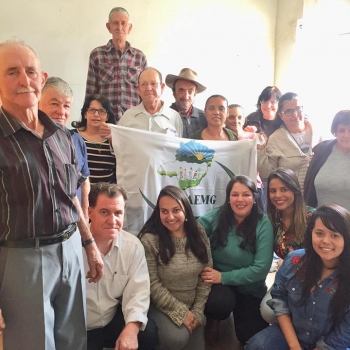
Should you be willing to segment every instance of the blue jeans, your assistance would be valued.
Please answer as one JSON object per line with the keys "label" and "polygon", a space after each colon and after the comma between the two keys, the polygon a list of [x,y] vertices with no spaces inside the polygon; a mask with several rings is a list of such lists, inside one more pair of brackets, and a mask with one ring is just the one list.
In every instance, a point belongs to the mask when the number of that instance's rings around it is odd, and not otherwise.
{"label": "blue jeans", "polygon": [[268,350],[272,349],[285,350],[289,350],[289,347],[281,330],[278,324],[275,323],[254,335],[247,343],[244,350],[261,350],[265,349]]}

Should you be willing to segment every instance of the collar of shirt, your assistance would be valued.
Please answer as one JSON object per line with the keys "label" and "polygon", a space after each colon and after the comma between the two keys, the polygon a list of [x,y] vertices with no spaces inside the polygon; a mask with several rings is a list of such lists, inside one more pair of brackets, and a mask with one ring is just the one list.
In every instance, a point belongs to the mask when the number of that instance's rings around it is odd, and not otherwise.
{"label": "collar of shirt", "polygon": [[[112,39],[110,39],[106,46],[106,51],[109,52],[113,50],[120,52],[121,52],[120,50],[116,48],[113,44]],[[129,51],[133,54],[134,54],[134,50],[131,46],[131,45],[127,40],[125,46],[125,51],[121,54],[127,53],[125,52]]]}
{"label": "collar of shirt", "polygon": [[[185,112],[181,111],[180,112],[176,104],[177,103],[174,103],[169,107],[175,110],[180,114],[185,115],[187,118],[190,117],[193,111],[193,105],[190,106],[189,110]],[[194,115],[192,116],[198,117],[198,115]]]}
{"label": "collar of shirt", "polygon": [[120,230],[117,235],[114,239],[111,245],[111,247],[108,253],[105,255],[101,253],[100,253],[103,260],[105,258],[103,257],[110,256],[112,252],[116,247],[116,249],[120,249],[121,244],[122,240],[122,230]]}
{"label": "collar of shirt", "polygon": [[142,101],[138,107],[140,107],[139,113],[138,111],[135,115],[135,117],[136,117],[141,114],[145,114],[151,116],[151,117],[155,117],[159,115],[161,115],[170,120],[169,116],[166,115],[164,109],[164,103],[162,100],[162,105],[159,111],[158,111],[152,115],[146,110],[144,105]]}
{"label": "collar of shirt", "polygon": [[[17,120],[14,116],[7,112],[2,108],[1,109],[2,112],[0,116],[0,129],[2,129],[4,137],[9,136],[13,134],[21,128],[26,129],[22,123]],[[38,109],[38,117],[44,126],[45,129],[43,139],[45,139],[52,135],[60,126],[56,123],[44,113]]]}

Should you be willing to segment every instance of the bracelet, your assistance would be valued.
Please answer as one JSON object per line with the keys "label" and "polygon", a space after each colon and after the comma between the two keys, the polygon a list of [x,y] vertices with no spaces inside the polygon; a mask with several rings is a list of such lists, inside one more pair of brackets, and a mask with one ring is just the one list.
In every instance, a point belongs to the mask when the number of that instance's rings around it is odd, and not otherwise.
{"label": "bracelet", "polygon": [[84,247],[84,248],[95,241],[93,237],[89,239],[88,239],[83,242],[82,243],[82,247]]}

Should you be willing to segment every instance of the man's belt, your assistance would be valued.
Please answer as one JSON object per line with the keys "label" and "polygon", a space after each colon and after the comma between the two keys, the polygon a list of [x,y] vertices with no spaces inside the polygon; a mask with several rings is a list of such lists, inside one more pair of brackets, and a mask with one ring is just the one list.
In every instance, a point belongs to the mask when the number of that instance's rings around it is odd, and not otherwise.
{"label": "man's belt", "polygon": [[63,242],[69,239],[76,230],[77,223],[72,223],[74,224],[69,225],[67,229],[58,234],[53,236],[41,237],[31,238],[23,240],[5,240],[0,242],[0,246],[11,248],[30,248],[46,246]]}

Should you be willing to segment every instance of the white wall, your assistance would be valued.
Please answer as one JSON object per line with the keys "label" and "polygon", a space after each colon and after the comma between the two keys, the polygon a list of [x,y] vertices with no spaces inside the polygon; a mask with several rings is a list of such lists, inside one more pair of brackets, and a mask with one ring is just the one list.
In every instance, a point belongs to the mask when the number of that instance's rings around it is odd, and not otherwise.
{"label": "white wall", "polygon": [[[258,95],[264,87],[274,83],[275,27],[277,0],[122,0],[117,2],[109,0],[25,0],[7,1],[0,2],[0,43],[16,35],[35,48],[41,58],[43,68],[52,76],[58,76],[66,80],[73,87],[75,97],[71,119],[79,119],[84,94],[89,53],[95,47],[107,43],[110,36],[105,26],[110,8],[117,6],[125,7],[129,11],[133,24],[133,30],[129,37],[130,43],[145,52],[150,66],[158,68],[163,74],[178,74],[183,67],[189,67],[198,72],[202,83],[209,89],[197,97],[196,106],[203,108],[206,98],[215,93],[223,94],[228,98],[230,103],[241,103],[248,112],[252,111]],[[167,88],[164,98],[168,105],[172,102],[171,90]]]}
{"label": "white wall", "polygon": [[275,63],[275,85],[279,87],[283,93],[294,89],[290,85],[293,80],[293,72],[290,68],[294,57],[296,37],[298,28],[298,20],[303,17],[304,0],[279,0],[278,2],[276,22],[276,40]]}
{"label": "white wall", "polygon": [[[305,111],[309,116],[316,132],[324,138],[331,138],[330,126],[335,113],[342,109],[350,109],[349,96],[350,66],[349,62],[350,52],[350,0],[304,0],[302,5],[300,0],[279,0],[278,12],[280,16],[277,21],[276,30],[276,44],[278,48],[276,52],[276,82],[281,88],[283,92],[294,91],[302,97]],[[296,21],[301,18],[302,29],[298,28]]]}

